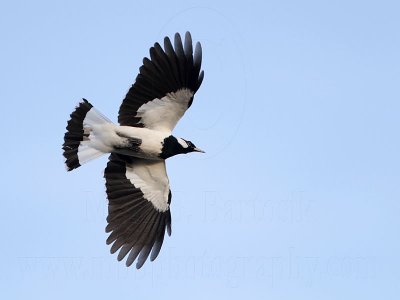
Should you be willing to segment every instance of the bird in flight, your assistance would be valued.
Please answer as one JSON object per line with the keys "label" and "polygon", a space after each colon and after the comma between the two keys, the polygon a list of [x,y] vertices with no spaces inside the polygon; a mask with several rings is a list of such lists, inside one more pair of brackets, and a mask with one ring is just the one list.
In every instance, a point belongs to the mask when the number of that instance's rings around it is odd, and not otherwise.
{"label": "bird in flight", "polygon": [[203,80],[204,73],[201,69],[202,49],[198,41],[193,52],[191,33],[186,32],[184,42],[178,32],[174,37],[173,45],[168,37],[164,37],[164,49],[157,42],[150,49],[150,58],[145,57],[135,81],[128,91],[120,107],[118,118],[119,126],[113,123],[90,104],[86,99],[82,100],[71,114],[64,135],[63,153],[68,172],[87,162],[104,154],[110,154],[104,173],[107,197],[109,201],[106,232],[110,234],[106,243],[111,245],[111,254],[119,251],[117,259],[122,260],[127,256],[126,265],[130,266],[137,258],[136,268],[141,268],[149,256],[152,262],[158,255],[163,243],[165,231],[171,236],[171,222],[170,205],[172,197],[164,160],[175,155],[193,152],[204,152],[189,141],[172,135],[172,131],[187,109],[192,105],[193,99]]}

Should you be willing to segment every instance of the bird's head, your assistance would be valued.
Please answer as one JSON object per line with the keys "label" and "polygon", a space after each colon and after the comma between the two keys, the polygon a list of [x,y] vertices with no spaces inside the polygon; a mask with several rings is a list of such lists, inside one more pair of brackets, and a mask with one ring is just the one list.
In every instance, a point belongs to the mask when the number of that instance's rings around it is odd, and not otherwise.
{"label": "bird's head", "polygon": [[162,150],[160,157],[165,159],[178,154],[186,154],[192,152],[198,152],[205,153],[204,151],[198,148],[190,141],[181,138],[177,138],[172,135],[164,139]]}
{"label": "bird's head", "polygon": [[206,152],[198,148],[190,141],[188,141],[182,138],[177,138],[178,143],[182,146],[182,153],[186,153],[195,152],[205,153]]}

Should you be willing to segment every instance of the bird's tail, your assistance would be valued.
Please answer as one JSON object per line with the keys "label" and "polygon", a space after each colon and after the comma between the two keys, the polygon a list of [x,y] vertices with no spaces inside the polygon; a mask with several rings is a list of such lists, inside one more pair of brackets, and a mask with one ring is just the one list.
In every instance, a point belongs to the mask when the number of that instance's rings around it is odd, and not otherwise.
{"label": "bird's tail", "polygon": [[70,118],[66,127],[67,131],[64,136],[63,155],[66,160],[65,162],[67,170],[70,171],[79,167],[83,164],[106,153],[99,150],[93,147],[91,141],[91,134],[93,126],[111,123],[111,121],[94,108],[85,98],[78,105],[75,110],[71,113]]}

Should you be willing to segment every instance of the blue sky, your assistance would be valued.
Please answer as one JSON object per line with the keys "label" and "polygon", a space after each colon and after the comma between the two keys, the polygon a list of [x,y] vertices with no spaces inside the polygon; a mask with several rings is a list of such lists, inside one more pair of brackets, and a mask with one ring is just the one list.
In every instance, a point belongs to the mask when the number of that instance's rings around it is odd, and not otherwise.
{"label": "blue sky", "polygon": [[[397,299],[400,291],[399,225],[400,199],[399,119],[400,35],[399,3],[392,1],[243,1],[186,1],[154,2],[149,1],[13,1],[0,3],[0,81],[2,152],[2,196],[0,218],[2,233],[0,265],[0,294],[2,299],[108,299],[112,298],[219,299]],[[102,174],[106,161],[106,156],[68,174],[64,169],[61,149],[67,118],[79,99],[84,97],[115,122],[120,103],[136,75],[142,59],[155,41],[190,30],[194,40],[202,42],[205,79],[192,106],[175,130],[175,135],[189,139],[208,153],[174,157],[167,162],[172,189],[172,236],[167,238],[157,261],[145,264],[140,271],[117,262],[115,255],[110,255],[105,232],[107,205]]]}

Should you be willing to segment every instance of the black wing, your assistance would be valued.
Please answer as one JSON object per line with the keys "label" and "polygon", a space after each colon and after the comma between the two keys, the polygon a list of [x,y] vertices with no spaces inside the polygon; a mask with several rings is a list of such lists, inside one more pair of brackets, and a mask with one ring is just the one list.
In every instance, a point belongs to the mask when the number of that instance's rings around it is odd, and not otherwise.
{"label": "black wing", "polygon": [[189,32],[186,32],[184,45],[180,36],[177,32],[174,39],[174,48],[168,36],[164,38],[164,50],[157,42],[150,50],[150,59],[144,58],[137,77],[134,83],[128,92],[120,107],[118,120],[121,125],[140,127],[145,127],[153,129],[172,131],[176,124],[192,103],[194,95],[200,86],[204,76],[204,71],[200,72],[202,57],[202,51],[200,43],[197,43],[193,54],[192,40]]}
{"label": "black wing", "polygon": [[165,229],[171,235],[171,218],[169,206],[171,199],[171,194],[164,161],[151,161],[115,154],[111,154],[109,161],[105,170],[106,188],[109,202],[106,232],[111,232],[106,244],[112,244],[111,253],[115,253],[119,248],[118,260],[121,260],[129,253],[126,263],[128,267],[138,258],[136,266],[139,270],[152,252],[149,260],[153,261],[158,255],[164,240]]}

